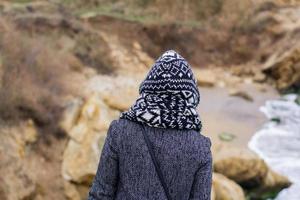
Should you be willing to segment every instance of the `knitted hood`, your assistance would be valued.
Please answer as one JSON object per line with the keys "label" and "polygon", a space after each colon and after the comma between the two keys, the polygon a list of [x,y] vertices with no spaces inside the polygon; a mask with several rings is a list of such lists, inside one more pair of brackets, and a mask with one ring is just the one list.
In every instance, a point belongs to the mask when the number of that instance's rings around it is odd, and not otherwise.
{"label": "knitted hood", "polygon": [[156,61],[152,67],[144,80],[139,87],[139,97],[134,104],[128,111],[121,113],[120,118],[125,118],[134,121],[146,124],[150,126],[162,128],[189,129],[194,129],[201,132],[201,122],[196,109],[200,100],[200,96],[194,76],[190,66],[184,58],[174,51],[171,50],[166,52],[160,57]]}

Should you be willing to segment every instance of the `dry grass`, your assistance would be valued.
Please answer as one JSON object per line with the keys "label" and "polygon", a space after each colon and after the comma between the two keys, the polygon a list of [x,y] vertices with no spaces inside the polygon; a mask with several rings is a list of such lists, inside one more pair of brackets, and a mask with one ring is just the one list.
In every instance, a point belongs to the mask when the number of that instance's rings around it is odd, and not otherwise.
{"label": "dry grass", "polygon": [[2,62],[0,66],[1,77],[0,92],[0,120],[5,123],[31,117],[39,126],[47,126],[57,119],[60,114],[60,97],[67,89],[63,80],[67,73],[67,69],[54,52],[46,48],[46,45],[42,41],[38,41],[23,34],[23,35],[6,21],[0,21],[0,53]]}
{"label": "dry grass", "polygon": [[89,0],[85,1],[81,0],[62,0],[61,2],[67,7],[76,10],[81,10],[78,12],[97,12],[107,14],[113,14],[120,15],[126,18],[134,19],[138,21],[154,21],[179,22],[177,23],[189,21],[201,20],[219,13],[222,10],[223,2],[222,0],[212,0],[208,1],[204,0],[192,0],[188,1],[174,0],[124,0]]}

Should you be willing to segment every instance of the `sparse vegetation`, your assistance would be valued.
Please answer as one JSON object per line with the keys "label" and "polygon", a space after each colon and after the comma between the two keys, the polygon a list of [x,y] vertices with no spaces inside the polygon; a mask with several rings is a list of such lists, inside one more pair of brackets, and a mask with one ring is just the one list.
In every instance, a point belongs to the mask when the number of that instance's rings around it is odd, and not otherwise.
{"label": "sparse vegetation", "polygon": [[133,21],[148,22],[170,22],[184,24],[195,24],[195,21],[200,21],[212,16],[216,15],[222,11],[223,1],[218,0],[206,1],[203,0],[199,1],[195,0],[182,3],[181,1],[173,0],[166,0],[162,1],[152,0],[129,0],[125,1],[95,0],[84,1],[76,0],[63,0],[62,2],[64,6],[71,8],[76,13],[80,16],[95,15],[99,15],[103,14],[111,16],[119,17]]}
{"label": "sparse vegetation", "polygon": [[261,193],[253,191],[247,192],[246,199],[249,200],[270,200],[275,199],[278,194],[281,191],[279,190],[275,191],[261,192],[259,192]]}
{"label": "sparse vegetation", "polygon": [[51,124],[51,121],[55,121],[59,115],[60,109],[59,99],[60,95],[66,92],[66,86],[63,82],[63,77],[67,71],[56,55],[48,49],[45,48],[45,44],[28,37],[24,33],[21,37],[19,32],[7,22],[0,20],[0,29],[2,34],[0,36],[0,50],[2,63],[1,65],[1,70],[0,105],[0,119],[7,121],[12,121],[27,118],[33,118],[36,123],[42,126],[47,124]]}
{"label": "sparse vegetation", "polygon": [[220,140],[224,141],[229,142],[236,138],[237,137],[233,134],[225,132],[223,132],[218,135]]}

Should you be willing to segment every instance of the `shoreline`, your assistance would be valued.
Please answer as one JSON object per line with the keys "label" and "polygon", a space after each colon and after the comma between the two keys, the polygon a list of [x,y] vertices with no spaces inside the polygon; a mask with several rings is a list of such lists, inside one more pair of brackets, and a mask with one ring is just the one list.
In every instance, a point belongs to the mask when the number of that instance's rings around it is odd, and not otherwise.
{"label": "shoreline", "polygon": [[[280,100],[272,100],[267,102],[261,109],[264,114],[268,117],[269,121],[265,124],[263,128],[256,132],[249,143],[249,148],[265,160],[267,164],[271,166],[275,171],[289,178],[289,180],[293,183],[291,187],[287,188],[280,192],[276,198],[276,200],[294,200],[299,199],[300,195],[299,193],[300,185],[300,161],[299,144],[300,138],[299,134],[300,126],[299,127],[300,119],[300,106],[295,103],[297,96],[296,94],[284,95]],[[277,122],[270,120],[272,119],[277,119]]]}
{"label": "shoreline", "polygon": [[[253,101],[248,101],[240,97],[230,96],[228,89],[217,87],[205,88],[207,87],[200,88],[200,92],[201,96],[200,105],[198,109],[202,121],[203,127],[202,134],[211,138],[213,144],[220,143],[229,143],[238,147],[248,147],[248,143],[252,137],[268,120],[262,112],[260,112],[259,108],[264,105],[266,101],[276,99],[280,97],[279,93],[273,87],[266,85],[267,89],[263,92],[260,91],[255,84],[244,84],[239,87],[241,91],[247,92],[253,99]],[[230,141],[222,141],[218,136],[223,133],[233,134],[234,138]]]}

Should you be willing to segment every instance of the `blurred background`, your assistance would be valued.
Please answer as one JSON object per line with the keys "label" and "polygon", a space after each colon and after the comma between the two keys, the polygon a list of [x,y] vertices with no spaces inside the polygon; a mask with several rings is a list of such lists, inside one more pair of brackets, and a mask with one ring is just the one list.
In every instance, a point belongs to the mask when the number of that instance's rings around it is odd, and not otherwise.
{"label": "blurred background", "polygon": [[155,60],[166,50],[173,49],[185,57],[192,66],[201,94],[199,109],[203,124],[203,134],[211,138],[214,166],[212,200],[300,200],[300,1],[294,0],[101,0],[0,0],[0,200],[38,200],[42,199],[73,200],[85,199],[97,168],[102,147],[109,123],[132,105],[138,94],[138,86]]}

